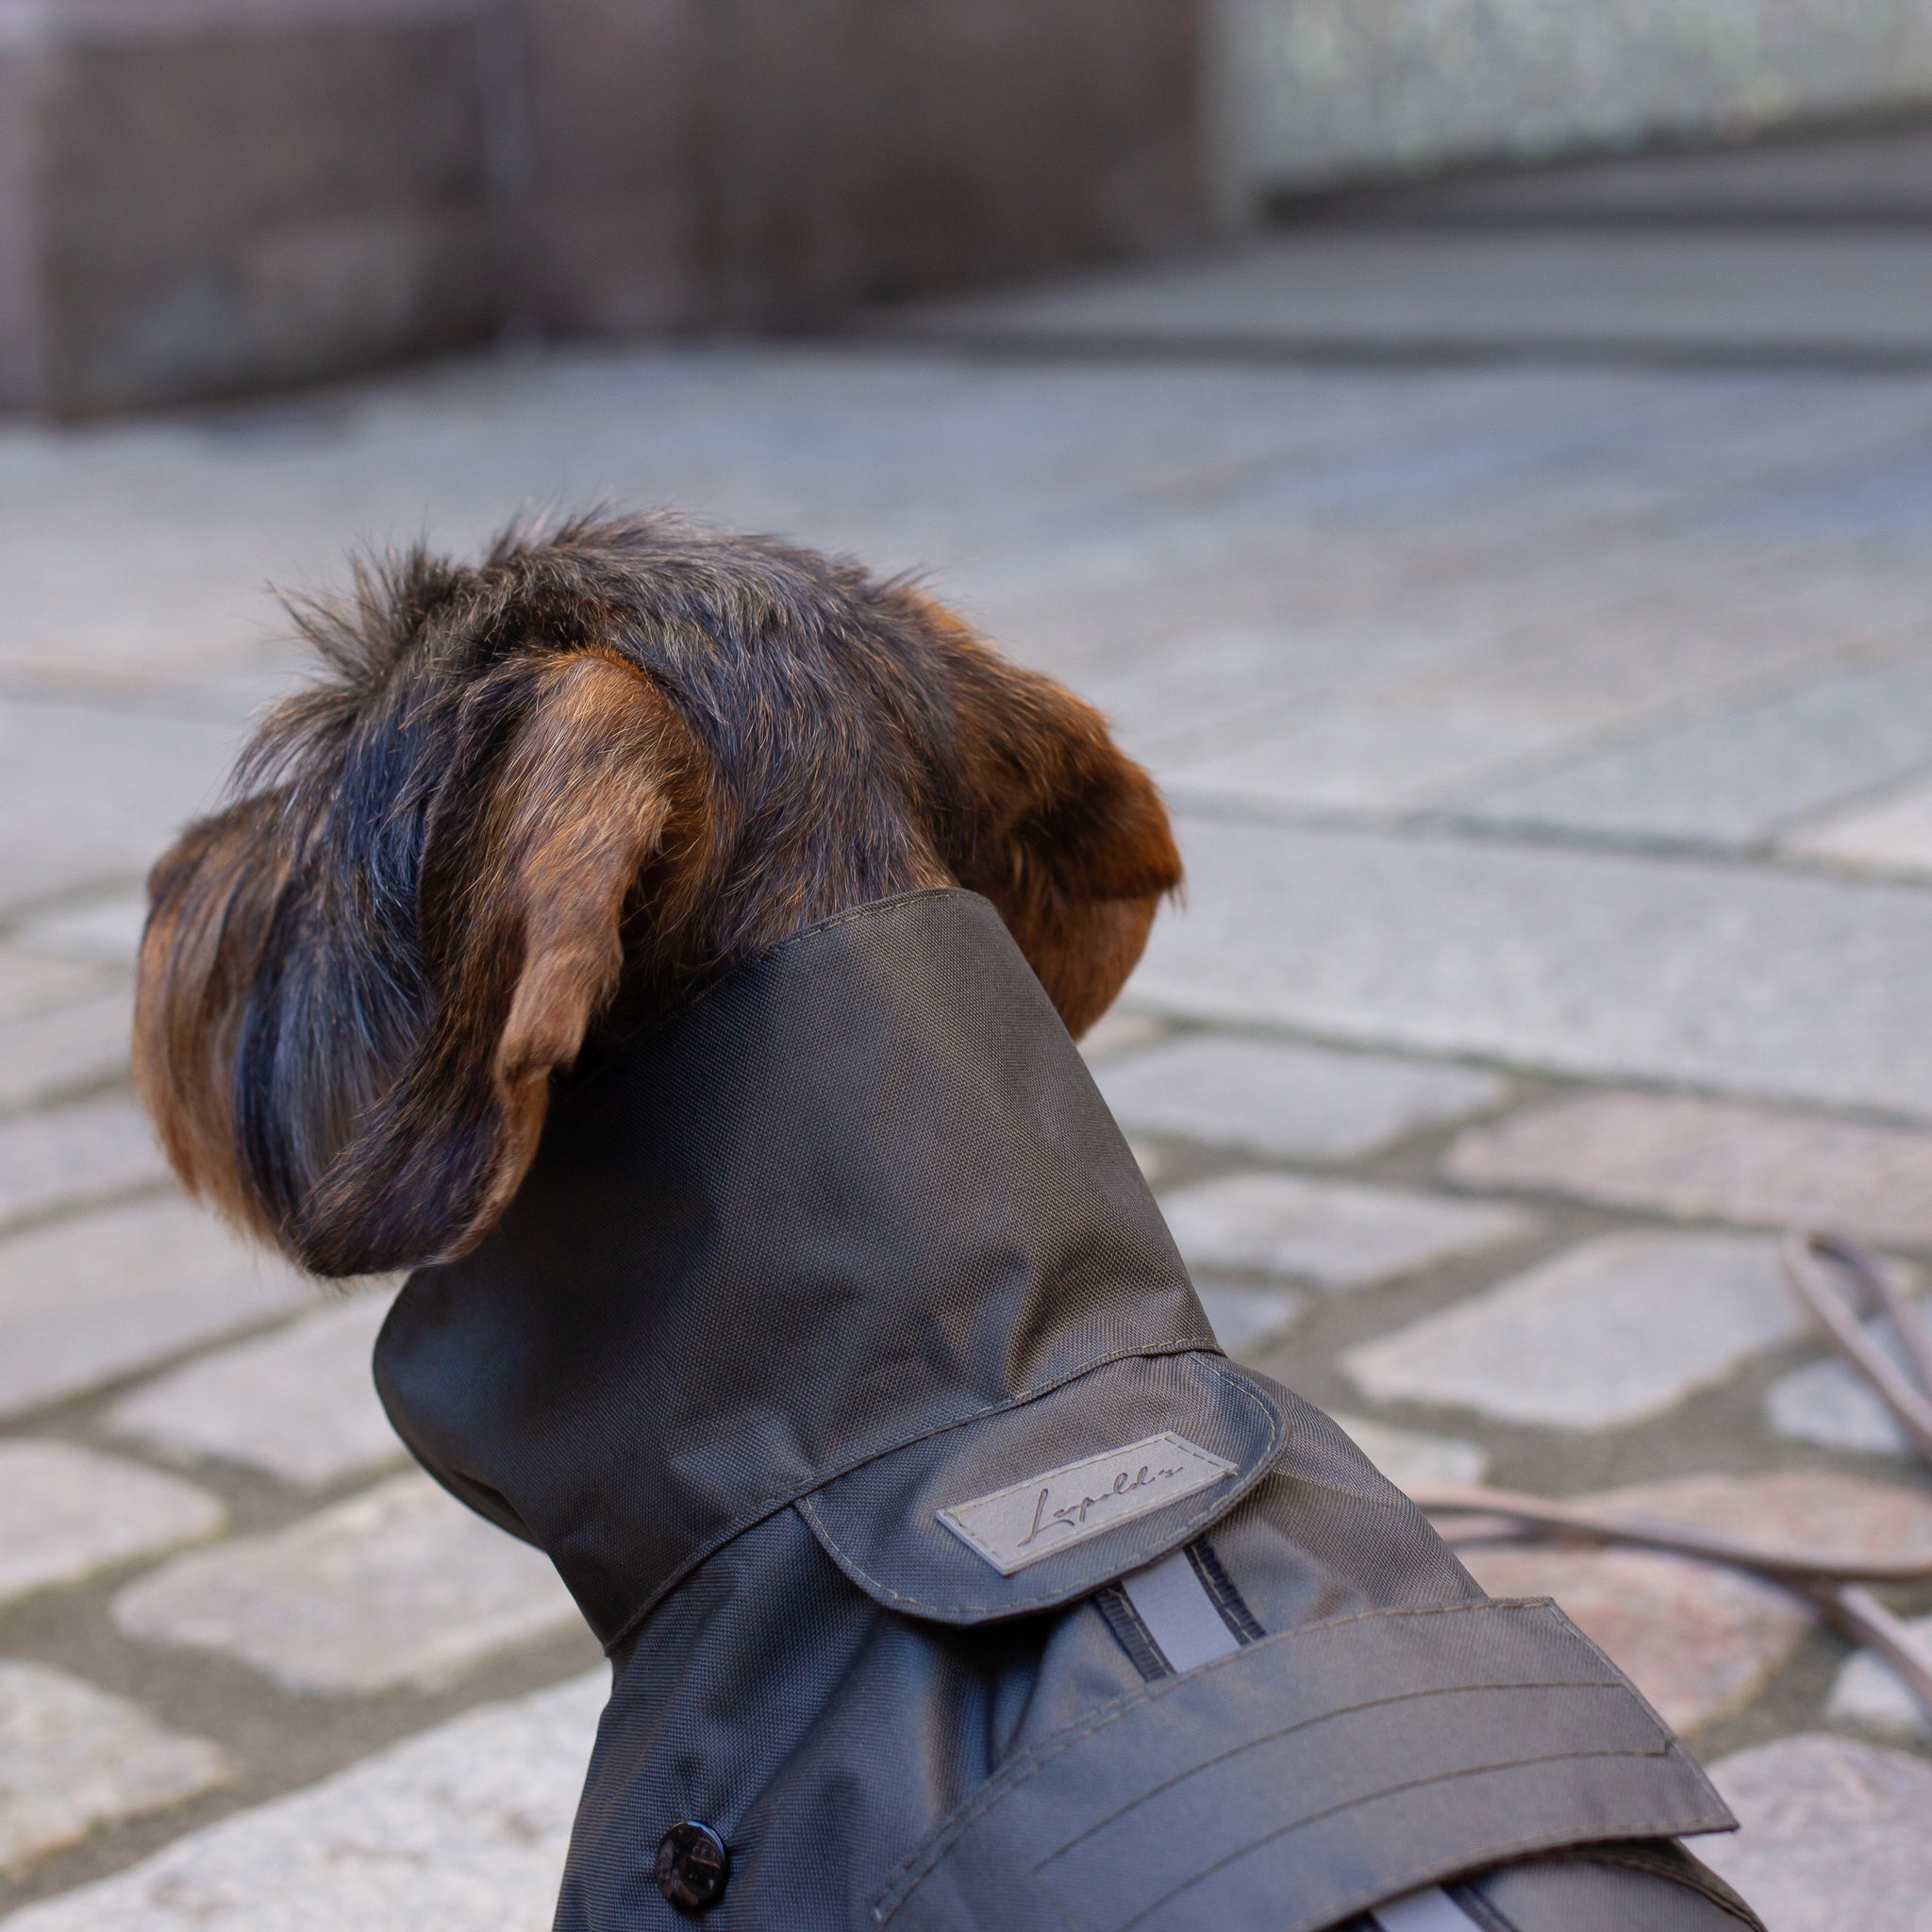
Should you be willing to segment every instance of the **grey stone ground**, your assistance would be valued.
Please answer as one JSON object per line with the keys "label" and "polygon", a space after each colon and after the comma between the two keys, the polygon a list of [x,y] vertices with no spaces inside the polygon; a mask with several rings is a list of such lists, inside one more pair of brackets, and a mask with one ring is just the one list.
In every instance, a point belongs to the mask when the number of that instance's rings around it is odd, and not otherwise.
{"label": "grey stone ground", "polygon": [[[93,429],[0,429],[0,1906],[7,1932],[201,1927],[540,1927],[595,1707],[594,1646],[525,1555],[398,1470],[365,1374],[373,1307],[324,1309],[174,1203],[132,1112],[119,1043],[141,871],[175,824],[211,795],[248,709],[291,673],[264,581],[310,583],[356,539],[429,535],[464,548],[522,505],[662,502],[923,570],[995,637],[1103,702],[1176,803],[1194,882],[1092,1055],[1191,1252],[1230,1342],[1338,1412],[1400,1481],[1478,1474],[1558,1495],[1621,1490],[1706,1520],[1885,1548],[1932,1543],[1932,1480],[1807,1338],[1770,1263],[1769,1231],[1802,1212],[1932,1263],[1932,309],[1922,209],[1785,235],[1761,205],[1693,237],[1590,189],[1485,228],[1480,194],[1436,229],[1414,217],[1274,240],[1241,257],[896,320],[892,339],[476,358],[310,398]],[[1494,1588],[1555,1591],[1692,1733],[1747,1820],[1724,1859],[1785,1932],[1932,1929],[1932,1761],[1885,1677],[1766,1588],[1660,1557],[1487,1548],[1470,1557]]]}

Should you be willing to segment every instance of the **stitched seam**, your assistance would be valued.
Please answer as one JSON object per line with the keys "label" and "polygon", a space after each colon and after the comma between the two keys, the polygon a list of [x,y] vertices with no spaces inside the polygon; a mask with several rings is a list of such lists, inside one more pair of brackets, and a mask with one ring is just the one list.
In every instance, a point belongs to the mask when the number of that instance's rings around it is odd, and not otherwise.
{"label": "stitched seam", "polygon": [[1124,1591],[1116,1583],[1109,1583],[1094,1593],[1092,1602],[1117,1641],[1144,1681],[1154,1682],[1176,1674]]}
{"label": "stitched seam", "polygon": [[[1374,1697],[1316,1714],[1258,1736],[1203,1759],[1148,1788],[1103,1818],[1089,1825],[1056,1850],[1055,1857],[1115,1823],[1140,1806],[1211,1768],[1224,1765],[1246,1753],[1331,1720],[1433,1697],[1467,1694],[1471,1690],[1543,1692],[1558,1689],[1608,1690],[1616,1687],[1557,1680],[1533,1684],[1436,1687]],[[1558,1757],[1611,1756],[1658,1757],[1668,1755],[1668,1744],[1664,1749],[1645,1751],[1631,1749],[1611,1753],[1560,1753]],[[1440,1776],[1454,1776],[1461,1773],[1443,1773]]]}
{"label": "stitched seam", "polygon": [[[1437,1864],[1419,1864],[1388,1890],[1361,1891],[1339,1907],[1342,1910],[1371,1910],[1422,1886],[1431,1886],[1443,1875]],[[1551,1851],[1566,1845],[1587,1845],[1593,1841],[1571,1832],[1536,1832],[1532,1835],[1485,1852],[1482,1857],[1505,1862],[1527,1851]],[[1617,1838],[1684,1831],[1685,1824],[1662,1818],[1654,1818],[1645,1824],[1617,1826]],[[1283,1932],[1314,1932],[1330,1919],[1326,1909],[1319,1919],[1301,1919],[1290,1926],[1283,1926]]]}
{"label": "stitched seam", "polygon": [[[942,1859],[958,1838],[978,1819],[1057,1757],[1099,1728],[1172,1691],[1182,1682],[1194,1684],[1245,1655],[1240,1651],[1227,1657],[1211,1659],[1182,1679],[1177,1677],[1101,1706],[1009,1761],[953,1813],[933,1837],[908,1856],[875,1896],[882,1900],[906,1880],[908,1893]],[[1269,1641],[1285,1644],[1302,1637],[1374,1619],[1447,1614],[1497,1607],[1555,1609],[1554,1599],[1480,1600],[1458,1604],[1366,1610],[1278,1634]]]}
{"label": "stitched seam", "polygon": [[[1281,1932],[1317,1932],[1317,1928],[1331,1922],[1333,1912],[1372,1911],[1376,1903],[1386,1903],[1425,1884],[1436,1882],[1444,1874],[1439,1864],[1427,1864],[1416,1867],[1391,1885],[1380,1881],[1373,1890],[1364,1889],[1334,1907],[1324,1908],[1320,1918],[1299,1920],[1283,1927]],[[1481,1857],[1505,1862],[1524,1853],[1571,1846],[1581,1846],[1593,1842],[1587,1836],[1580,1838],[1572,1830],[1536,1834],[1484,1851]],[[1687,1829],[1681,1821],[1656,1819],[1636,1824],[1619,1825],[1615,1838],[1646,1834],[1664,1835]]]}
{"label": "stitched seam", "polygon": [[[1466,1767],[1392,1785],[1290,1822],[1247,1842],[1192,1874],[1144,1907],[1117,1930],[1123,1932],[1220,1871],[1273,1841],[1385,1799],[1454,1783],[1462,1778],[1490,1776],[1522,1766],[1548,1766],[1575,1763],[1616,1762],[1633,1758],[1647,1759],[1657,1754],[1626,1751],[1602,1752],[1562,1752]],[[1378,1881],[1374,1893],[1350,1901],[1350,1907],[1391,1900],[1428,1880],[1425,1869],[1385,1890],[1388,1881]],[[1033,1868],[1036,1877],[1078,1839],[1074,1840]],[[1642,1825],[1619,1829],[1620,1838],[1649,1828]],[[1504,1857],[1521,1847],[1513,1842],[1497,1849]],[[1485,1858],[1497,1855],[1487,1848],[1479,1856]]]}
{"label": "stitched seam", "polygon": [[[820,1534],[838,1566],[871,1594],[896,1607],[945,1620],[986,1607],[981,1600],[940,1604],[894,1590],[837,1547],[836,1539],[812,1509],[812,1497],[807,1494],[796,1506]],[[1266,1471],[1265,1463],[1252,1471],[1237,1488],[1209,1503],[1164,1534],[1158,1546],[1137,1553],[1132,1566],[1157,1560],[1231,1508]],[[1091,1591],[1092,1583],[1085,1579],[1033,1594],[1001,1601],[995,1609],[1001,1619],[1072,1601]]]}
{"label": "stitched seam", "polygon": [[[1283,1441],[1281,1417],[1250,1386],[1220,1371],[1210,1358],[1201,1364],[1256,1405],[1269,1418],[1268,1445],[1227,1492],[1209,1496],[1198,1509],[1163,1537],[1158,1548],[1136,1558],[1136,1562],[1154,1560],[1190,1539],[1195,1530],[1218,1521],[1267,1475]],[[838,1567],[876,1599],[934,1617],[949,1620],[962,1611],[984,1608],[980,1600],[941,1604],[902,1592],[872,1575],[840,1546],[837,1539],[813,1507],[813,1496],[834,1477],[799,1495],[795,1503]],[[1085,1580],[1028,1596],[1002,1601],[996,1614],[1007,1617],[1069,1601],[1091,1592],[1093,1584]],[[947,1431],[935,1430],[897,1446],[904,1447]]]}
{"label": "stitched seam", "polygon": [[[673,1572],[632,1611],[604,1646],[607,1655],[617,1648],[684,1578],[740,1535],[871,1462],[991,1416],[1024,1407],[1100,1369],[1132,1358],[1161,1358],[1175,1355],[1202,1355],[1205,1366],[1213,1367],[1204,1352],[1220,1350],[1209,1337],[1123,1348],[1087,1363],[1044,1385],[860,1455],[828,1472],[815,1473],[807,1482],[734,1521],[697,1549]],[[1256,1392],[1238,1383],[1252,1397]]]}
{"label": "stitched seam", "polygon": [[[1249,1655],[1245,1649],[1208,1661],[1192,1672],[1106,1704],[1014,1758],[959,1807],[930,1840],[907,1857],[875,1896],[882,1902],[903,1883],[907,1896],[942,1859],[961,1834],[983,1815],[1059,1756],[1096,1730],[1185,1684],[1192,1686]],[[1554,1611],[1565,1629],[1575,1631],[1549,1596],[1537,1598],[1476,1599],[1452,1604],[1373,1608],[1275,1634],[1265,1641],[1285,1645],[1300,1639],[1364,1622],[1461,1614],[1500,1609]],[[1578,1680],[1591,1688],[1629,1687],[1615,1669],[1605,1682]],[[904,1897],[884,1910],[875,1904],[874,1916],[881,1923]],[[1672,1734],[1658,1726],[1668,1747],[1675,1749]],[[1599,1657],[1604,1654],[1592,1644],[1587,1647]],[[1715,1791],[1704,1781],[1707,1792],[1715,1800]]]}
{"label": "stitched seam", "polygon": [[1611,1865],[1646,1874],[1690,1890],[1721,1908],[1741,1924],[1757,1926],[1760,1923],[1747,1906],[1740,1912],[1739,1900],[1725,1895],[1702,1880],[1697,1873],[1674,1869],[1668,1862],[1620,1850],[1612,1843],[1591,1850],[1587,1855],[1590,1862]]}
{"label": "stitched seam", "polygon": [[1443,1889],[1457,1907],[1483,1932],[1522,1932],[1522,1928],[1467,1883],[1444,1884]]}
{"label": "stitched seam", "polygon": [[1223,1564],[1210,1540],[1205,1535],[1187,1546],[1186,1554],[1196,1577],[1228,1631],[1243,1645],[1259,1640],[1267,1634],[1254,1616]]}

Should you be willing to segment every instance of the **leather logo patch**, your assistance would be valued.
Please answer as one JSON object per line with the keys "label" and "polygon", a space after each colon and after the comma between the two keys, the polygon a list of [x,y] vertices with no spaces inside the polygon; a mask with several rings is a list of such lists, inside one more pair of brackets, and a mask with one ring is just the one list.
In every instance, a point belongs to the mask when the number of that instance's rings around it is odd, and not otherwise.
{"label": "leather logo patch", "polygon": [[939,1520],[1001,1574],[1010,1575],[1035,1562],[1208,1487],[1236,1473],[1236,1466],[1171,1431],[1052,1470],[1002,1490],[938,1511]]}

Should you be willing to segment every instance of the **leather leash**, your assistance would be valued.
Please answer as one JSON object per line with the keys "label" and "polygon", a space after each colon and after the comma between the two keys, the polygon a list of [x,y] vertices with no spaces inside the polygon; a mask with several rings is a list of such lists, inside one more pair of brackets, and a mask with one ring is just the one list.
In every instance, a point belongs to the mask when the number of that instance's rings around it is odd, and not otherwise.
{"label": "leather leash", "polygon": [[[1733,1567],[1778,1584],[1796,1594],[1849,1638],[1877,1653],[1901,1676],[1932,1722],[1932,1657],[1904,1623],[1873,1595],[1871,1586],[1932,1586],[1932,1558],[1910,1562],[1840,1557],[1764,1543],[1694,1524],[1559,1502],[1487,1487],[1431,1485],[1413,1490],[1410,1496],[1427,1514],[1456,1519],[1443,1532],[1455,1542],[1529,1535],[1574,1537],[1598,1543],[1653,1549]],[[1869,1384],[1920,1454],[1932,1461],[1932,1341],[1893,1273],[1856,1242],[1837,1234],[1794,1228],[1785,1239],[1780,1257],[1792,1288],[1837,1351]],[[1903,1365],[1876,1346],[1862,1323],[1873,1310],[1889,1322],[1899,1336]]]}

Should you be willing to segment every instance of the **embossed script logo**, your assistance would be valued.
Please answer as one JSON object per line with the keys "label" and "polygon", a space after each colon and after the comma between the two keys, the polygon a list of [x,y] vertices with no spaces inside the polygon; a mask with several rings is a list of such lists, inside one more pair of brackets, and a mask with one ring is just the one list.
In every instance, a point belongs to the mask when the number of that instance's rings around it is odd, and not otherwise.
{"label": "embossed script logo", "polygon": [[1169,1432],[1051,1470],[998,1491],[939,1510],[939,1520],[1003,1574],[1010,1574],[1044,1557],[1204,1489],[1234,1474],[1236,1466],[1174,1433]]}

